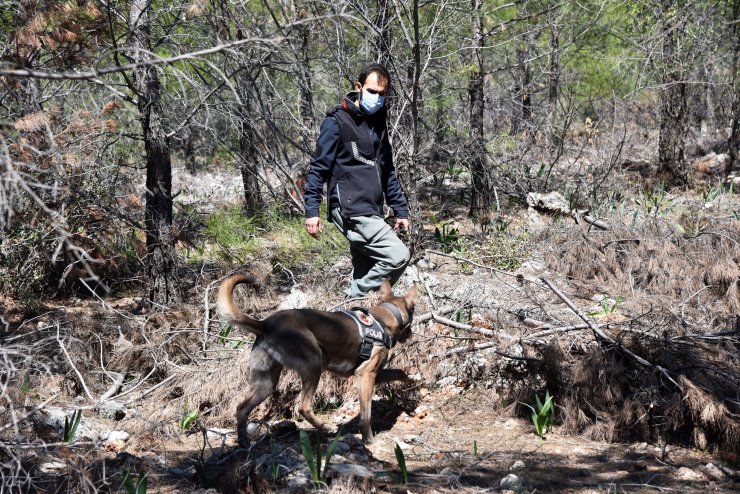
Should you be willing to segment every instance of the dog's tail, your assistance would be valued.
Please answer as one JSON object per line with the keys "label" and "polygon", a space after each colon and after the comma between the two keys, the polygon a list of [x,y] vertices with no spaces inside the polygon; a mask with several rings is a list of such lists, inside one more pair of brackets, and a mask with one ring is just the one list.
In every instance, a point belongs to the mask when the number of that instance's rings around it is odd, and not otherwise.
{"label": "dog's tail", "polygon": [[233,291],[236,286],[243,283],[256,284],[257,280],[254,276],[245,274],[239,274],[231,276],[222,282],[219,288],[217,299],[217,308],[220,319],[226,323],[238,326],[248,331],[258,335],[263,334],[263,325],[262,321],[254,319],[241,312],[241,311],[235,304],[233,300]]}

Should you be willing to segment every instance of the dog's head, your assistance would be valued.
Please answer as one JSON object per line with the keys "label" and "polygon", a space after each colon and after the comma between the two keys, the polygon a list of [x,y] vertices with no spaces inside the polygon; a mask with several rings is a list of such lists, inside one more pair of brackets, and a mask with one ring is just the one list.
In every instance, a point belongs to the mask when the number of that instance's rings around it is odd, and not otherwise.
{"label": "dog's head", "polygon": [[393,305],[399,310],[401,318],[400,323],[396,322],[392,331],[394,338],[397,342],[402,342],[408,339],[412,333],[411,329],[416,298],[417,294],[417,290],[415,285],[411,288],[405,296],[394,296],[390,283],[386,279],[382,285],[379,292],[379,301],[382,303],[388,303]]}

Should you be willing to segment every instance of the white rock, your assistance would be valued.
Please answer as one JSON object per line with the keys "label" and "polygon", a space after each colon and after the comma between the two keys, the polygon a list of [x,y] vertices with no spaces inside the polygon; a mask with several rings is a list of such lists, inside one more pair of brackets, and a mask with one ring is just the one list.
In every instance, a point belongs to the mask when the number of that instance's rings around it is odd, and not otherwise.
{"label": "white rock", "polygon": [[514,474],[509,474],[501,479],[499,483],[500,488],[506,490],[511,490],[517,492],[523,492],[526,490],[525,483],[524,479]]}
{"label": "white rock", "polygon": [[719,468],[712,463],[707,463],[702,469],[704,473],[714,480],[721,481],[725,480],[726,476],[724,472]]}
{"label": "white rock", "polygon": [[113,430],[102,434],[101,439],[108,443],[120,442],[124,442],[128,440],[130,436],[130,434],[124,431]]}
{"label": "white rock", "polygon": [[52,473],[57,473],[61,470],[65,469],[67,465],[63,461],[51,461],[43,463],[39,465],[39,470],[42,472],[47,474]]}
{"label": "white rock", "polygon": [[522,460],[518,460],[514,462],[514,463],[510,468],[510,470],[518,470],[526,468],[526,464]]}
{"label": "white rock", "polygon": [[681,467],[676,471],[675,476],[678,480],[691,481],[703,481],[707,480],[705,476],[701,473],[693,470],[687,467]]}
{"label": "white rock", "polygon": [[570,207],[568,202],[562,194],[556,191],[545,194],[532,192],[528,193],[526,198],[528,206],[532,207],[536,209],[545,210],[551,212],[558,212],[566,214],[570,214]]}
{"label": "white rock", "polygon": [[291,289],[291,293],[284,299],[278,307],[277,310],[288,310],[292,309],[303,308],[307,306],[308,302],[308,295],[304,292],[294,287]]}

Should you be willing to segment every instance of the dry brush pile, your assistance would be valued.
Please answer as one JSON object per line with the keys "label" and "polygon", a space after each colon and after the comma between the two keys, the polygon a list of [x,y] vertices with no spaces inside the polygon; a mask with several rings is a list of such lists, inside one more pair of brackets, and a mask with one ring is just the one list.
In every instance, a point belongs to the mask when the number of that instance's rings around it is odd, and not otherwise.
{"label": "dry brush pile", "polygon": [[606,233],[573,228],[550,232],[546,257],[549,268],[565,276],[571,292],[579,294],[606,294],[624,299],[613,315],[601,313],[602,328],[609,340],[593,334],[594,345],[577,344],[582,337],[560,338],[550,343],[543,354],[543,369],[553,390],[560,391],[564,425],[570,431],[608,440],[638,439],[689,442],[702,449],[710,447],[736,451],[740,448],[739,402],[740,370],[738,359],[740,299],[740,229],[737,220],[722,218],[706,221],[698,231],[687,235],[669,221],[653,218],[636,227],[616,227]]}

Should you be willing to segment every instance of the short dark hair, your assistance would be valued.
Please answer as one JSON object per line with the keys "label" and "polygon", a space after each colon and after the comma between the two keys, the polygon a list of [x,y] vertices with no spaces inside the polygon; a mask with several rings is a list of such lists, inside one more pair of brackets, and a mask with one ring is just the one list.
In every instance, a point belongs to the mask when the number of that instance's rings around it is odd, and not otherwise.
{"label": "short dark hair", "polygon": [[367,78],[371,73],[376,73],[379,80],[383,80],[386,82],[386,86],[390,89],[391,81],[391,77],[389,72],[385,66],[379,63],[372,63],[367,65],[362,69],[358,78],[360,84],[364,85]]}

